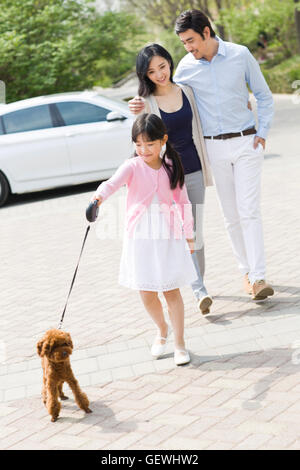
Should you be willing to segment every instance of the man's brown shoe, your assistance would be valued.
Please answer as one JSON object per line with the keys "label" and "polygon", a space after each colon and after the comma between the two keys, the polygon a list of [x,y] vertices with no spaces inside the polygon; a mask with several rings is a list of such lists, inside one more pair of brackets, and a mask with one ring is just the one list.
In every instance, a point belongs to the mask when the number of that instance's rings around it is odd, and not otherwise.
{"label": "man's brown shoe", "polygon": [[252,286],[249,280],[248,274],[249,273],[245,274],[244,279],[244,290],[247,294],[252,295],[253,292],[252,287]]}
{"label": "man's brown shoe", "polygon": [[210,312],[210,306],[211,306],[213,302],[212,298],[208,295],[204,296],[198,301],[198,307],[201,311],[203,315],[209,314]]}
{"label": "man's brown shoe", "polygon": [[273,296],[274,292],[273,288],[263,280],[259,280],[255,281],[252,287],[253,292],[252,293],[252,299],[255,300],[263,300],[267,298],[269,296]]}

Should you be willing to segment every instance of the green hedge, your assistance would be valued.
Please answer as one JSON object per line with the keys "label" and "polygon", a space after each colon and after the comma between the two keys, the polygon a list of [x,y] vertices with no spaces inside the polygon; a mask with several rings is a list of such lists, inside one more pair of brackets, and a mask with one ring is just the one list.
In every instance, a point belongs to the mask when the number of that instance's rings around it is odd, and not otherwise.
{"label": "green hedge", "polygon": [[271,68],[266,68],[269,66],[266,64],[261,65],[261,69],[270,88],[273,93],[292,93],[295,91],[292,87],[293,82],[300,79],[300,55],[296,55],[292,57]]}

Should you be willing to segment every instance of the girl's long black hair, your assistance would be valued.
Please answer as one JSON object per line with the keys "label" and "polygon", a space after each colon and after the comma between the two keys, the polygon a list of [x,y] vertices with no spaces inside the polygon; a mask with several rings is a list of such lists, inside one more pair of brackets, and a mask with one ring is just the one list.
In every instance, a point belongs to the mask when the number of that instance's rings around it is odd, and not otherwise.
{"label": "girl's long black hair", "polygon": [[153,43],[143,48],[139,53],[136,60],[136,71],[139,82],[138,95],[144,97],[148,96],[154,92],[156,86],[147,76],[148,71],[150,62],[154,56],[158,56],[162,57],[168,61],[170,66],[170,81],[173,82],[173,76],[174,64],[171,56],[167,50],[158,44]]}
{"label": "girl's long black hair", "polygon": [[[167,130],[162,120],[157,115],[145,113],[139,116],[135,121],[132,128],[132,141],[137,142],[138,135],[143,135],[147,141],[163,140],[164,136],[167,134]],[[166,143],[166,150],[163,155],[162,159],[162,163],[168,175],[171,189],[175,189],[179,183],[181,189],[184,183],[184,172],[180,157],[168,140]],[[172,160],[170,164],[166,160],[166,159]]]}

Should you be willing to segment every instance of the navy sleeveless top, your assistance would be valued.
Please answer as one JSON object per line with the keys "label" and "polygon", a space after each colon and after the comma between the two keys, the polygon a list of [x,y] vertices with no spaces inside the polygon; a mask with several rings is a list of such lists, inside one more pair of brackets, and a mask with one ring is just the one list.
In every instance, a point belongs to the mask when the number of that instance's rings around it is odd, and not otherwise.
{"label": "navy sleeveless top", "polygon": [[190,104],[184,92],[182,92],[183,102],[181,109],[172,113],[166,113],[160,109],[161,117],[167,129],[170,142],[178,153],[180,155],[185,174],[192,173],[201,170],[201,164],[192,136],[192,112]]}

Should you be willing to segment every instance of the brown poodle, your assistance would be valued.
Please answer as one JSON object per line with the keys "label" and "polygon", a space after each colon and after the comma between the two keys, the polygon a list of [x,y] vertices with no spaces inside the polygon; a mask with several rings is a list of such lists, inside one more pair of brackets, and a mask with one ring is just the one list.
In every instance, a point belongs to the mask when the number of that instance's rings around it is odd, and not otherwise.
{"label": "brown poodle", "polygon": [[44,337],[37,343],[37,352],[42,359],[43,375],[43,384],[42,395],[43,401],[47,408],[49,413],[52,417],[51,421],[56,421],[59,415],[61,405],[59,397],[63,400],[69,399],[62,393],[63,383],[67,382],[74,394],[75,400],[79,407],[87,413],[91,413],[89,406],[89,401],[87,395],[83,393],[72,371],[69,357],[72,353],[73,345],[70,334],[57,329],[51,329],[45,333]]}

